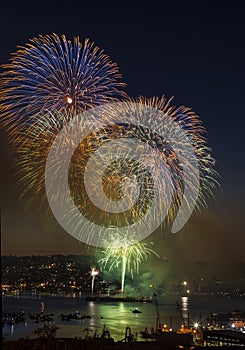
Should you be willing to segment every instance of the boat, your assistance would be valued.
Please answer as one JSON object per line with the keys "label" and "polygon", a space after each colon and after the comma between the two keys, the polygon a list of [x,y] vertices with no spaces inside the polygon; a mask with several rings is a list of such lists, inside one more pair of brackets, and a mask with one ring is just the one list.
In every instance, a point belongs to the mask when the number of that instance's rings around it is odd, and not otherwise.
{"label": "boat", "polygon": [[65,314],[61,313],[59,317],[60,317],[62,321],[79,320],[89,319],[92,317],[89,315],[82,315],[77,311],[73,314]]}
{"label": "boat", "polygon": [[148,299],[143,297],[133,297],[115,296],[88,296],[84,299],[87,301],[106,302],[134,302],[149,303],[153,301],[152,299]]}
{"label": "boat", "polygon": [[71,318],[69,317],[71,316],[61,313],[59,317],[60,317],[62,321],[70,321]]}
{"label": "boat", "polygon": [[50,313],[46,314],[42,313],[36,313],[32,314],[29,314],[29,318],[35,322],[35,323],[44,322],[52,322],[54,319],[54,314]]}
{"label": "boat", "polygon": [[142,313],[142,311],[141,311],[137,308],[136,308],[131,312],[137,314]]}
{"label": "boat", "polygon": [[22,312],[8,313],[2,313],[2,321],[5,325],[5,323],[11,325],[22,322],[25,322],[25,314],[23,310]]}

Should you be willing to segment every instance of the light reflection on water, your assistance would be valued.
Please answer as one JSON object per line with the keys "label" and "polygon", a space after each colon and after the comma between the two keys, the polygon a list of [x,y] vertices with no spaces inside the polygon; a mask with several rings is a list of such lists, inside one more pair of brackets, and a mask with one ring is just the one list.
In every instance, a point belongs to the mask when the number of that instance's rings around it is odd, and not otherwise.
{"label": "light reflection on water", "polygon": [[[108,328],[112,337],[116,340],[123,339],[126,327],[130,327],[133,332],[139,332],[145,329],[146,326],[150,332],[151,327],[155,328],[156,320],[156,308],[154,302],[150,303],[106,303],[86,302],[84,298],[79,298],[53,297],[49,296],[43,297],[32,296],[28,297],[3,297],[2,302],[3,312],[16,312],[25,311],[27,324],[23,323],[15,324],[13,327],[4,325],[2,335],[9,339],[17,339],[24,336],[34,337],[34,330],[43,325],[34,323],[28,316],[29,313],[40,313],[43,302],[45,307],[44,313],[54,313],[54,322],[59,328],[57,334],[58,337],[84,337],[86,333],[84,330],[89,327],[92,336],[97,328],[97,334],[101,334],[104,326]],[[226,298],[210,297],[191,297],[181,299],[181,310],[187,326],[188,314],[190,319],[190,324],[199,319],[200,313],[205,318],[209,312],[228,312],[234,309],[243,309],[242,299],[236,298],[230,298],[228,303]],[[180,314],[176,305],[176,301],[180,300],[180,296],[159,297],[159,303],[160,321],[169,325],[171,319],[173,328],[176,330],[181,326],[182,322]],[[67,314],[76,312],[79,311],[81,315],[90,315],[91,319],[64,321],[57,317],[62,313]],[[143,312],[140,314],[135,314],[131,312],[137,307]]]}
{"label": "light reflection on water", "polygon": [[185,297],[181,297],[181,310],[183,318],[184,324],[184,326],[189,326],[189,316],[188,301],[188,297],[184,296]]}

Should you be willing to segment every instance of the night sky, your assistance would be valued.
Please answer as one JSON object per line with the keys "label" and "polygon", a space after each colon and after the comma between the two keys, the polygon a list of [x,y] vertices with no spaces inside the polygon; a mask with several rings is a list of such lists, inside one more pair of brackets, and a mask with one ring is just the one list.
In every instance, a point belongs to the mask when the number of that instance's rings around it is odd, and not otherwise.
{"label": "night sky", "polygon": [[[158,251],[161,256],[165,257],[173,271],[180,271],[184,267],[205,265],[218,270],[230,266],[228,273],[233,273],[237,267],[242,271],[245,261],[244,248],[245,244],[244,225],[245,194],[244,187],[244,134],[245,124],[244,111],[245,51],[244,44],[245,28],[242,2],[175,1],[163,2],[162,8],[150,3],[135,8],[122,5],[116,8],[103,6],[103,1],[96,7],[82,1],[74,2],[33,2],[29,4],[25,2],[5,2],[1,9],[0,34],[0,64],[6,63],[16,46],[26,43],[28,39],[41,34],[64,34],[70,39],[79,34],[81,40],[88,37],[104,50],[118,65],[127,85],[126,92],[133,97],[143,95],[147,97],[164,95],[169,98],[174,95],[174,104],[192,107],[202,120],[208,132],[208,144],[213,150],[213,155],[217,162],[216,169],[220,175],[221,188],[216,194],[216,201],[209,204],[209,210],[191,218],[189,224],[177,235],[154,235],[153,239],[158,242]],[[1,140],[2,255],[24,255],[62,253],[66,254],[87,252],[85,247],[63,231],[53,218],[26,208],[25,202],[21,201],[15,185],[14,171],[10,169],[11,159],[6,141],[6,136],[2,131]]]}

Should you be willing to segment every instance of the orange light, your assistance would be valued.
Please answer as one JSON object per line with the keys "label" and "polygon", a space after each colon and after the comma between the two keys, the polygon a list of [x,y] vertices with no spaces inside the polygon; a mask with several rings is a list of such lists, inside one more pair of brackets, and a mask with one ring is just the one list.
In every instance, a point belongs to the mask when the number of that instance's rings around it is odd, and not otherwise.
{"label": "orange light", "polygon": [[70,105],[73,101],[71,97],[67,97],[67,101]]}

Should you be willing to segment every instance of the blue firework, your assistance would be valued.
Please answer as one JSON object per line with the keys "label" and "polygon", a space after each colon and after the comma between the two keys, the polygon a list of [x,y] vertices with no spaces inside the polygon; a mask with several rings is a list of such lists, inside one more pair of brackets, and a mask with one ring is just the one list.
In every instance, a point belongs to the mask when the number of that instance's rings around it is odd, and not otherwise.
{"label": "blue firework", "polygon": [[0,78],[1,87],[0,92],[1,119],[4,126],[6,126],[10,129],[17,125],[19,126],[36,118],[40,113],[58,111],[68,110],[75,113],[85,110],[93,106],[112,101],[114,98],[124,94],[121,88],[125,85],[120,81],[121,77],[117,64],[111,62],[110,57],[86,38],[82,44],[77,36],[72,41],[68,40],[64,35],[60,37],[55,34],[32,38],[28,43],[18,49],[12,56],[9,62],[3,66],[3,72]]}

